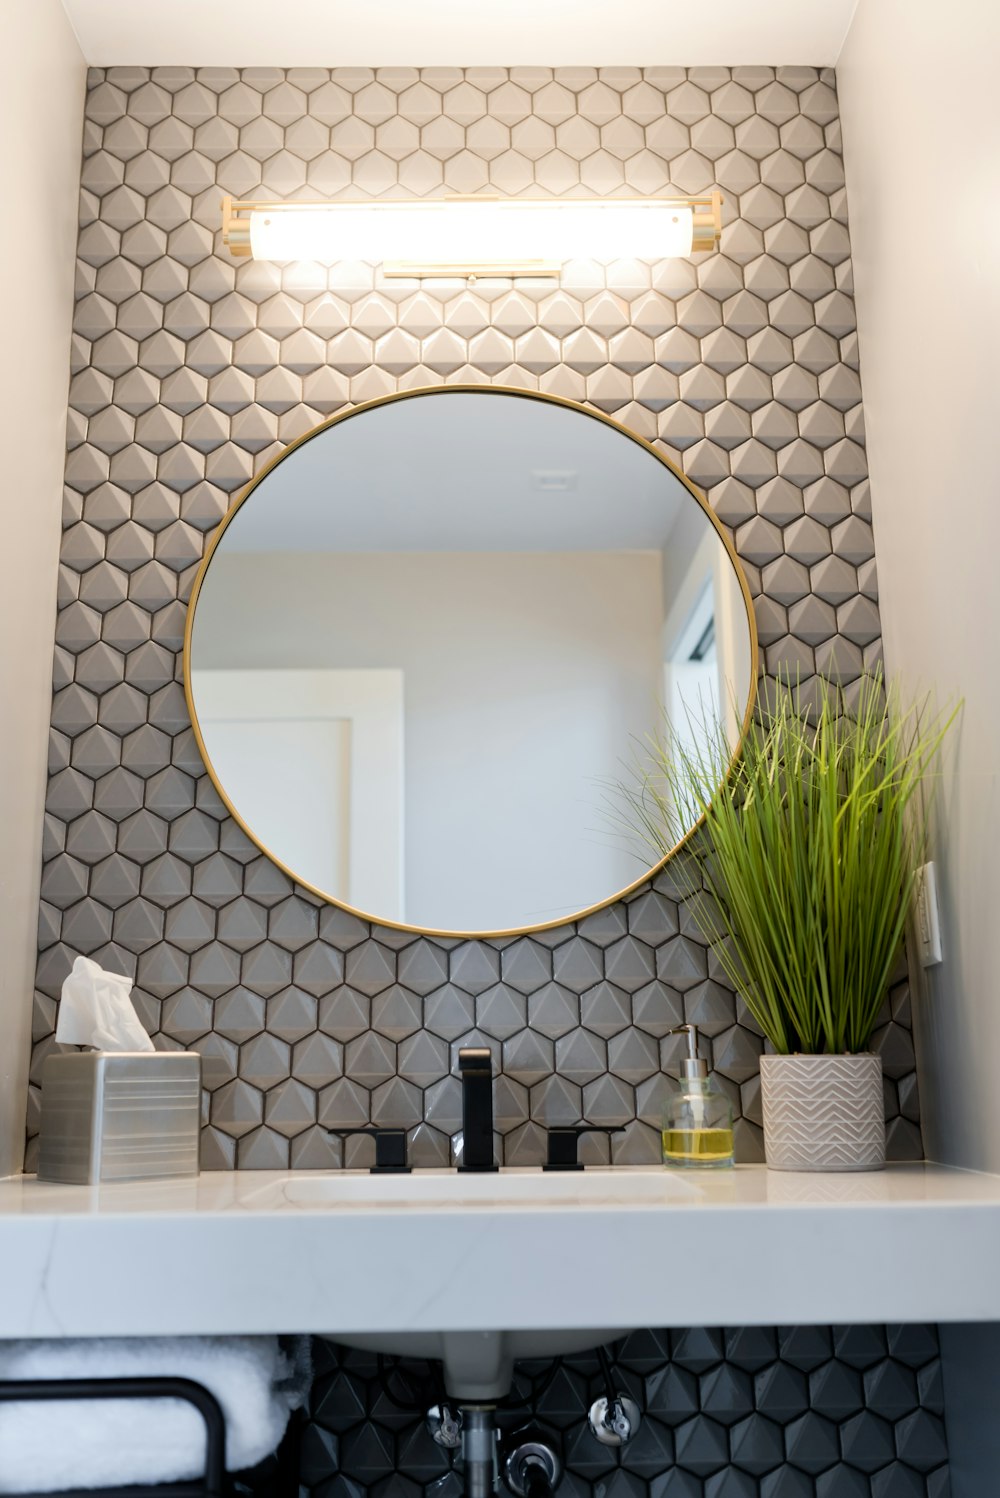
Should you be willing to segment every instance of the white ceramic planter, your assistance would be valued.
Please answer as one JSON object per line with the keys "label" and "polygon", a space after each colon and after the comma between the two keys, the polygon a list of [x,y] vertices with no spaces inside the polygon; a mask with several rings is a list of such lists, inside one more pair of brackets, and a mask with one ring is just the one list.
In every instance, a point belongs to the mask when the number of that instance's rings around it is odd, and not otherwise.
{"label": "white ceramic planter", "polygon": [[885,1162],[885,1134],[881,1060],[877,1055],[866,1053],[858,1055],[762,1055],[761,1074],[765,1153],[770,1169],[792,1171],[861,1171],[883,1169]]}

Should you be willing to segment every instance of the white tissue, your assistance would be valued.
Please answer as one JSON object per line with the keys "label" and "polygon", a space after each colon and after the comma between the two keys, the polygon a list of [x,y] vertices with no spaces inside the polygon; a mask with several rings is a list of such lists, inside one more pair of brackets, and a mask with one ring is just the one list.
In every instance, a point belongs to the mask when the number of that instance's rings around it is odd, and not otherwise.
{"label": "white tissue", "polygon": [[154,1046],[138,1017],[130,998],[132,979],[102,969],[96,962],[81,956],[76,958],[71,973],[63,983],[54,1039],[59,1043],[90,1046],[103,1051],[154,1051]]}

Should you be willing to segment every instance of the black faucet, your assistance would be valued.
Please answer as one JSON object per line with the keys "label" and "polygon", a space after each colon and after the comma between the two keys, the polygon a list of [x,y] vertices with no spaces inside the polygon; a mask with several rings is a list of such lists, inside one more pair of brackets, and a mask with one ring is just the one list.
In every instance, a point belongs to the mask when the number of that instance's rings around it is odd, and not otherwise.
{"label": "black faucet", "polygon": [[458,1063],[462,1084],[462,1123],[463,1141],[461,1171],[489,1172],[498,1170],[494,1158],[493,1134],[492,1057],[488,1047],[464,1047],[459,1050]]}

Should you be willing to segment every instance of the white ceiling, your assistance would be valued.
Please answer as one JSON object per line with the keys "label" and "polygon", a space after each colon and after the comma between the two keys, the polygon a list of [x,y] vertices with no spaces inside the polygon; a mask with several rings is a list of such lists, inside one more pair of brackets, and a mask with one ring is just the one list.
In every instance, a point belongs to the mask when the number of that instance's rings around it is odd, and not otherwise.
{"label": "white ceiling", "polygon": [[616,0],[478,0],[254,0],[62,0],[90,65],[299,66],[574,66],[834,65],[858,0]]}
{"label": "white ceiling", "polygon": [[[327,429],[288,454],[262,482],[228,527],[222,550],[260,552],[532,552],[658,550],[665,547],[682,506],[695,503],[671,471],[614,428],[572,409],[535,400],[443,389],[430,397],[418,396],[371,408]],[[539,491],[538,474],[568,480],[567,492]]]}

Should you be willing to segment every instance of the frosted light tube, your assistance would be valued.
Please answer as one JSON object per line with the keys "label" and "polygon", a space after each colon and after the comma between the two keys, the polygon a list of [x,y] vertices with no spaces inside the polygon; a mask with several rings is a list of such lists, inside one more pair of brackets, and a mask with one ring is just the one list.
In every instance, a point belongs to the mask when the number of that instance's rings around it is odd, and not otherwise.
{"label": "frosted light tube", "polygon": [[561,263],[575,259],[612,260],[626,258],[653,260],[692,253],[694,218],[692,207],[663,200],[538,202],[523,199],[507,201],[444,201],[329,205],[254,209],[249,216],[250,249],[254,258],[281,261],[308,260],[330,264],[339,261],[361,261],[373,264],[394,263],[453,271],[462,266],[479,267],[507,264]]}

